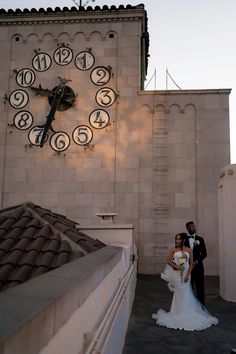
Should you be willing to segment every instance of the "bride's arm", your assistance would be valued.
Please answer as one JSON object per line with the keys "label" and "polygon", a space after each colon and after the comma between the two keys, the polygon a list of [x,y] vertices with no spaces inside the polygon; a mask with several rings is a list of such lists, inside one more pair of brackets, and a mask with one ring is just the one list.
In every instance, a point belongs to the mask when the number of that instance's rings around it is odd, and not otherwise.
{"label": "bride's arm", "polygon": [[179,267],[173,260],[174,249],[172,249],[174,248],[170,249],[167,260],[167,264],[173,268],[173,269],[178,270],[179,270]]}

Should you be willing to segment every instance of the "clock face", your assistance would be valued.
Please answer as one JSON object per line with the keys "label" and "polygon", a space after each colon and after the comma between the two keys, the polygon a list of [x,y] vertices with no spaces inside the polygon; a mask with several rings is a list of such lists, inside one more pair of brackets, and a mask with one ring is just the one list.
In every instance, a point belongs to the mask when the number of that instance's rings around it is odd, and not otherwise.
{"label": "clock face", "polygon": [[[13,111],[13,125],[23,133],[27,131],[26,138],[31,146],[42,147],[50,146],[55,152],[62,152],[69,148],[73,143],[75,147],[95,146],[98,133],[97,141],[101,140],[101,136],[105,135],[111,123],[111,117],[115,109],[110,107],[116,102],[117,95],[112,86],[114,78],[111,74],[111,66],[96,65],[95,56],[91,49],[77,51],[68,46],[61,45],[51,52],[36,50],[24,67],[15,69],[15,88],[9,94],[9,103]],[[85,77],[88,81],[88,92],[83,88]],[[88,96],[91,102],[89,110]]]}

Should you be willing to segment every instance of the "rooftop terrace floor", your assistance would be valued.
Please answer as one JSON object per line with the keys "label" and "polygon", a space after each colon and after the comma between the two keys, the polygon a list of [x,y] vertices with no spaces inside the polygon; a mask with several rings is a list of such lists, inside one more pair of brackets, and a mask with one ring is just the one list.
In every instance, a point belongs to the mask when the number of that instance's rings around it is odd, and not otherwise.
{"label": "rooftop terrace floor", "polygon": [[215,276],[205,276],[206,296],[206,309],[219,319],[219,325],[211,327],[202,331],[197,331],[191,332],[178,330],[157,326],[151,316],[159,307],[169,311],[172,297],[172,293],[168,289],[166,282],[159,278],[161,276],[145,275],[139,275],[138,278],[134,302],[126,336],[123,354],[135,354],[139,353],[146,354],[152,353],[161,354],[230,354],[232,349],[236,348],[236,303],[224,301],[219,295],[219,278]]}

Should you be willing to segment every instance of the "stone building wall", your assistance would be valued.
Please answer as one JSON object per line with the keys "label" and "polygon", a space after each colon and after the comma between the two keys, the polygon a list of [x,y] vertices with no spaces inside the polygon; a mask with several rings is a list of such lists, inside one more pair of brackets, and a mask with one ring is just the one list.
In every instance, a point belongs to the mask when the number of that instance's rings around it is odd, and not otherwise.
{"label": "stone building wall", "polygon": [[141,153],[140,159],[143,163],[141,171],[146,187],[145,193],[140,195],[140,215],[139,252],[145,268],[149,272],[157,272],[161,270],[165,261],[168,247],[172,246],[175,234],[179,232],[186,232],[185,223],[190,220],[195,220],[199,234],[204,236],[208,251],[208,257],[205,262],[207,274],[218,274],[218,214],[217,191],[218,179],[223,161],[229,161],[229,133],[228,100],[229,90],[186,90],[184,91],[176,91],[140,93],[139,97],[143,102],[144,116],[142,116],[144,134],[142,138],[147,147]]}
{"label": "stone building wall", "polygon": [[[117,212],[116,222],[134,224],[136,241],[139,254],[139,273],[158,273],[163,269],[167,250],[177,232],[185,231],[185,222],[191,219],[196,221],[199,233],[205,237],[209,255],[205,265],[208,274],[218,274],[217,184],[220,169],[229,162],[229,90],[141,91],[143,64],[143,52],[141,37],[147,29],[145,24],[146,14],[142,6],[123,9],[84,11],[72,11],[18,14],[0,13],[1,34],[0,39],[1,80],[0,95],[4,98],[0,107],[0,176],[1,208],[19,204],[27,200],[52,209],[84,224],[99,222],[96,213],[105,212]],[[68,85],[78,94],[74,107],[64,112],[56,112],[56,118],[52,125],[54,130],[67,132],[72,142],[67,150],[59,153],[50,148],[49,139],[42,148],[28,143],[28,130],[23,131],[16,128],[13,123],[17,110],[9,104],[10,93],[20,88],[16,81],[16,72],[23,68],[32,68],[32,59],[39,51],[48,53],[52,57],[59,46],[70,46],[74,54],[91,49],[96,62],[90,70],[82,71],[75,67],[74,61],[64,66],[57,65],[53,60],[50,69],[36,74],[35,86],[40,84],[45,88],[51,89],[58,84],[58,76],[72,80]],[[115,103],[105,108],[110,116],[110,124],[104,129],[93,129],[89,123],[89,114],[98,107],[95,97],[100,87],[93,84],[89,75],[96,66],[111,67],[111,78],[105,86],[113,89],[117,96]],[[32,113],[37,125],[44,124],[50,109],[47,98],[37,95],[28,86],[29,103],[23,108]],[[93,132],[93,139],[89,145],[79,146],[72,141],[73,130],[80,124],[90,126]]]}

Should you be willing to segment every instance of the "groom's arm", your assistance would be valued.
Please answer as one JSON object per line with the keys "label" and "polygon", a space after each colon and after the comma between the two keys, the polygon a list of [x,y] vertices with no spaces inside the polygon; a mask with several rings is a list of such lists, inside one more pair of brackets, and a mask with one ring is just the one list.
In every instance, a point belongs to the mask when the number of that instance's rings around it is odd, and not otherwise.
{"label": "groom's arm", "polygon": [[201,260],[203,261],[207,256],[207,252],[205,244],[203,237],[202,239],[201,242],[202,240],[201,247]]}
{"label": "groom's arm", "polygon": [[196,260],[198,261],[196,262],[202,262],[207,256],[207,252],[204,239],[203,238],[199,236],[200,246],[199,244],[200,248],[200,252],[199,252]]}

